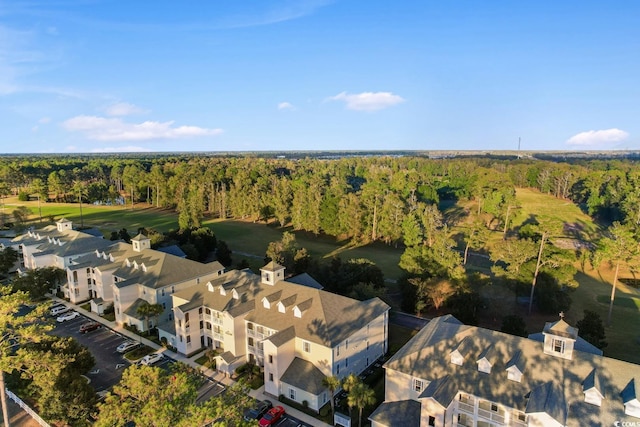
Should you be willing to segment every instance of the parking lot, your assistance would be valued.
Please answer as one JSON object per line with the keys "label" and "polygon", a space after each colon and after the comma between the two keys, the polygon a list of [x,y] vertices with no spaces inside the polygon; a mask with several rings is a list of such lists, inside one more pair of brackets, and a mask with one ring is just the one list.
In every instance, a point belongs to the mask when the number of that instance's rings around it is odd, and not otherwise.
{"label": "parking lot", "polygon": [[122,355],[116,351],[116,347],[125,341],[125,338],[108,328],[103,326],[93,331],[89,332],[83,334],[79,332],[81,325],[91,320],[81,315],[73,319],[60,323],[56,322],[56,326],[53,333],[59,336],[69,336],[74,338],[83,345],[87,346],[96,360],[96,364],[87,375],[91,381],[91,383],[97,392],[105,391],[119,382],[123,370],[131,364]]}
{"label": "parking lot", "polygon": [[[53,332],[55,335],[73,337],[88,348],[96,360],[96,364],[87,375],[97,393],[107,390],[120,381],[123,370],[132,364],[121,354],[116,351],[117,346],[130,339],[119,334],[104,325],[98,329],[82,334],[80,330],[81,325],[91,321],[80,312],[79,316],[61,323],[56,322],[56,326]],[[226,387],[208,378],[198,391],[197,402],[201,403],[221,393]],[[165,356],[162,361],[153,365],[167,371],[174,360]]]}

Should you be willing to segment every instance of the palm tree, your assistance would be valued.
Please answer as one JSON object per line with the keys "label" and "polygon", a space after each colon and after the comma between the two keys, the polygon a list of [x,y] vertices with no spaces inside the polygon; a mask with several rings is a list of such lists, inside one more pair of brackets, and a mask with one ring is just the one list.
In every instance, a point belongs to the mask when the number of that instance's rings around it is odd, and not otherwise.
{"label": "palm tree", "polygon": [[359,427],[363,426],[362,425],[362,413],[363,409],[367,406],[372,405],[376,402],[375,392],[367,385],[363,383],[359,382],[352,387],[349,392],[347,397],[348,403],[350,407],[355,406],[359,409]]}
{"label": "palm tree", "polygon": [[326,376],[322,381],[323,386],[327,388],[330,392],[330,400],[332,413],[332,417],[335,416],[335,407],[334,396],[335,392],[340,386],[340,379],[336,376]]}
{"label": "palm tree", "polygon": [[154,317],[156,320],[156,327],[157,325],[157,317],[165,310],[161,304],[153,304],[145,303],[140,305],[137,309],[137,314],[144,317],[147,331],[149,328],[149,318]]}
{"label": "palm tree", "polygon": [[[351,373],[343,380],[342,387],[345,392],[349,392],[361,382],[357,375]],[[347,402],[350,411],[353,406],[350,400],[348,398]]]}

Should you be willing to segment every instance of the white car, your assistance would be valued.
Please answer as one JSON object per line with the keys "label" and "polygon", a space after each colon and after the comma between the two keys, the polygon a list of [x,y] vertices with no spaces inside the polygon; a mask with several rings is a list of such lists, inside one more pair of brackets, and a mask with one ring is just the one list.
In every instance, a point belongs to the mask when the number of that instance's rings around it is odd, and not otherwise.
{"label": "white car", "polygon": [[75,311],[72,311],[58,316],[56,320],[61,323],[67,321],[67,320],[71,320],[75,318],[80,316],[80,314],[79,313]]}
{"label": "white car", "polygon": [[54,306],[50,311],[51,316],[57,316],[67,312],[71,310],[69,306],[68,308],[66,305],[56,305],[58,306]]}
{"label": "white car", "polygon": [[152,366],[160,362],[164,359],[163,355],[159,353],[155,353],[144,356],[140,361],[140,365]]}
{"label": "white car", "polygon": [[140,344],[136,342],[132,341],[125,341],[116,348],[117,353],[125,353],[138,347]]}

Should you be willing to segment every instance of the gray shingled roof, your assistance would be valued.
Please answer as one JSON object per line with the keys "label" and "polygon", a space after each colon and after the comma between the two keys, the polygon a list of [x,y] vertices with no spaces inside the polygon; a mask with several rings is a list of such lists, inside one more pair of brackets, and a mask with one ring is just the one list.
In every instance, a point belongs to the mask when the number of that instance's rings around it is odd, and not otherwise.
{"label": "gray shingled roof", "polygon": [[[262,284],[260,276],[247,271],[232,270],[215,279],[211,280],[212,292],[208,290],[207,282],[203,281],[198,285],[178,291],[173,295],[187,301],[202,297],[204,306],[217,311],[226,311],[233,315],[248,313],[246,319],[274,330],[279,331],[294,326],[298,338],[331,347],[341,342],[363,327],[372,319],[387,311],[390,307],[377,297],[363,302],[335,294],[286,281],[280,281],[273,285]],[[284,313],[279,312],[277,305],[278,301],[286,300],[295,294],[296,298],[293,308],[297,306],[303,313],[301,318],[295,317],[291,308]],[[271,308],[264,308],[262,301],[266,296],[270,300]],[[236,300],[231,296],[234,288],[240,297]],[[220,285],[225,289],[226,295],[220,294]]]}
{"label": "gray shingled roof", "polygon": [[[566,425],[572,426],[601,424],[612,425],[615,420],[625,419],[622,393],[629,396],[634,386],[628,386],[631,379],[640,377],[640,366],[635,364],[574,350],[571,361],[544,353],[543,343],[532,340],[482,328],[464,325],[453,318],[434,318],[384,365],[389,376],[395,370],[416,378],[432,381],[447,377],[454,388],[512,408],[529,411],[542,408],[558,420],[562,419],[561,406],[545,405],[537,400],[528,406],[532,396],[538,400],[545,396],[555,396],[558,386],[562,384],[567,416]],[[604,398],[600,407],[585,402],[583,384],[595,368]],[[479,373],[476,361],[481,353],[490,345],[494,346],[493,366],[490,374]],[[468,338],[467,354],[461,367],[450,362],[450,353],[464,338]],[[506,368],[516,363],[523,374],[521,383],[507,379]],[[519,352],[523,353],[516,362],[514,358]]]}
{"label": "gray shingled roof", "polygon": [[561,387],[557,382],[550,381],[533,389],[530,393],[525,413],[529,414],[534,413],[546,413],[562,425],[565,425],[568,415],[568,409],[564,393]]}
{"label": "gray shingled roof", "polygon": [[325,376],[314,364],[310,362],[297,357],[295,357],[280,379],[282,382],[287,384],[316,396],[327,389],[321,384]]}
{"label": "gray shingled roof", "polygon": [[403,401],[388,402],[384,402],[369,416],[369,420],[373,421],[388,427],[405,427],[420,426],[420,416],[421,406],[420,402],[412,400],[401,400]]}

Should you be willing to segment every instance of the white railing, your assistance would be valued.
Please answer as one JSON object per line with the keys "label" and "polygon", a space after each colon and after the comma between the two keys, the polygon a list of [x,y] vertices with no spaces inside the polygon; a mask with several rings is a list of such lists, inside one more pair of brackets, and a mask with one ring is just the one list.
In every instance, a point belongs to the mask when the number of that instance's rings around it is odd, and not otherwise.
{"label": "white railing", "polygon": [[474,405],[472,405],[459,401],[458,404],[458,409],[468,414],[474,414]]}
{"label": "white railing", "polygon": [[26,412],[39,424],[43,427],[52,427],[48,423],[41,418],[38,414],[25,403],[16,395],[7,389],[5,389],[7,396],[23,409]]}
{"label": "white railing", "polygon": [[486,410],[484,409],[478,408],[478,415],[486,419],[500,423],[504,423],[504,416],[495,412]]}

